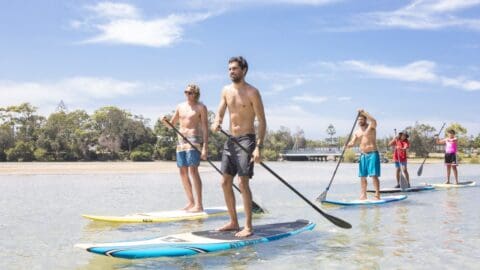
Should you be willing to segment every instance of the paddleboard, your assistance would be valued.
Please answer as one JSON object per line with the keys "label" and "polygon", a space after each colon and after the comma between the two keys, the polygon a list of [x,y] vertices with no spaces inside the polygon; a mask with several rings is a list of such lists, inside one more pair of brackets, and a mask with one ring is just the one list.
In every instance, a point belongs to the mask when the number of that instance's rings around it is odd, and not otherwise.
{"label": "paddleboard", "polygon": [[254,226],[254,233],[251,237],[239,238],[234,236],[235,232],[230,231],[226,232],[221,232],[214,230],[201,231],[172,235],[141,241],[134,241],[92,244],[78,244],[74,246],[96,254],[120,258],[133,259],[161,257],[167,257],[186,256],[244,247],[245,246],[268,242],[294,235],[314,228],[315,224],[305,220],[298,220],[293,222],[279,223],[260,225]]}
{"label": "paddleboard", "polygon": [[[391,193],[410,192],[430,191],[434,189],[435,189],[435,187],[431,185],[422,185],[418,186],[412,186],[403,190],[400,188],[382,188],[380,189],[380,193]],[[368,189],[367,192],[373,193],[376,191],[374,190]]]}
{"label": "paddleboard", "polygon": [[348,200],[350,201],[344,200],[326,200],[322,201],[322,203],[329,204],[346,206],[350,206],[371,205],[377,205],[384,204],[392,202],[399,201],[403,200],[407,198],[407,195],[401,194],[403,195],[386,196],[382,196],[380,200],[369,199],[365,200]]}
{"label": "paddleboard", "polygon": [[440,188],[458,188],[469,187],[476,186],[476,182],[474,181],[467,181],[463,182],[459,182],[458,184],[447,184],[443,183],[439,184],[431,184],[435,187]]}
{"label": "paddleboard", "polygon": [[[90,215],[81,215],[84,217],[96,221],[112,222],[125,223],[139,223],[146,222],[144,223],[157,222],[168,222],[184,220],[192,220],[203,219],[214,216],[225,215],[229,214],[226,207],[213,207],[211,208],[205,208],[203,212],[196,212],[194,213],[182,210],[155,212],[138,213],[121,216],[112,216]],[[243,207],[237,205],[237,211],[243,211]]]}

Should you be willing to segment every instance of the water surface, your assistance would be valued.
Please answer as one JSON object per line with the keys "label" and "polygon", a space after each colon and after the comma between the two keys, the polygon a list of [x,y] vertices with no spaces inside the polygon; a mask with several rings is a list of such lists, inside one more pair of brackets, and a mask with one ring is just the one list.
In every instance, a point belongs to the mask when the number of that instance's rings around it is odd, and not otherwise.
{"label": "water surface", "polygon": [[[0,236],[2,251],[0,255],[0,269],[267,269],[404,269],[477,269],[480,261],[480,213],[478,209],[480,187],[411,193],[407,200],[382,206],[345,208],[321,207],[325,211],[353,224],[351,231],[338,228],[325,219],[265,170],[257,165],[252,185],[254,200],[268,210],[269,214],[255,217],[254,224],[290,221],[301,218],[316,221],[317,227],[312,231],[271,243],[233,250],[190,257],[135,260],[123,260],[96,255],[73,247],[76,242],[110,242],[151,238],[177,233],[217,228],[228,220],[225,216],[205,220],[156,224],[132,224],[116,225],[86,220],[80,214],[119,215],[138,212],[179,209],[185,205],[185,199],[178,175],[174,173],[105,174],[1,175],[0,185],[2,209],[0,213]],[[323,192],[335,167],[335,163],[301,162],[266,162],[269,166],[312,201]],[[360,195],[356,164],[342,164],[328,194],[329,199],[356,198]],[[207,169],[202,175],[204,186],[205,207],[223,205],[223,195],[220,189],[220,177],[216,171]],[[444,167],[440,164],[427,164],[421,177],[416,176],[417,165],[411,165],[412,184],[444,182]],[[480,165],[462,165],[459,169],[462,180],[480,180]],[[393,164],[382,164],[381,186],[394,186]]]}

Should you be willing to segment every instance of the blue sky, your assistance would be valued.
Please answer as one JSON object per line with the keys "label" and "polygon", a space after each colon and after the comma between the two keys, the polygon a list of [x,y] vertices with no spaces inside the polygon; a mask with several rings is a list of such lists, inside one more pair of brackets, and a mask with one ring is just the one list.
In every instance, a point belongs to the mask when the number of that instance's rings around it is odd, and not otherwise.
{"label": "blue sky", "polygon": [[418,121],[439,128],[443,122],[460,122],[475,137],[480,131],[480,4],[480,0],[408,0],[403,1],[381,0],[369,1],[347,0],[242,0],[128,1],[1,1],[0,22],[0,107],[28,102],[38,107],[40,113],[48,116],[62,99],[70,110],[85,109],[90,113],[102,106],[113,105],[154,120],[170,112],[184,99],[183,90],[188,83],[197,83],[201,86],[202,100],[210,110],[216,111],[222,86],[228,84],[227,61],[230,56],[243,55],[251,65],[246,80],[261,91],[265,106],[268,128],[275,130],[284,125],[294,132],[300,127],[309,139],[327,138],[326,129],[331,122],[340,136],[349,132],[358,108],[364,108],[377,118],[379,136],[392,135],[394,128],[401,129]]}

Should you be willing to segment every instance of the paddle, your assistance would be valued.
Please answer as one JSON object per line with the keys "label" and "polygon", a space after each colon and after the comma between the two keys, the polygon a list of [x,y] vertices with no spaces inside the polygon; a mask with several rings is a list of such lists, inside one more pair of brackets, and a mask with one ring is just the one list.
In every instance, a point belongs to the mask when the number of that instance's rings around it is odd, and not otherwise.
{"label": "paddle", "polygon": [[[423,167],[426,160],[428,156],[428,153],[427,153],[417,172],[417,176],[421,176],[423,171]],[[443,124],[439,132],[437,133],[440,134],[441,134],[441,133],[444,128],[446,124],[447,123],[443,123]]]}
{"label": "paddle", "polygon": [[[400,159],[400,155],[398,150],[397,152],[397,148],[398,138],[395,139],[395,149],[394,151],[396,152],[397,162],[399,163],[400,169],[400,179],[399,184],[402,191],[405,191],[408,186],[408,182],[405,177],[403,173],[402,166]],[[394,129],[395,135],[397,137],[397,131],[398,130]]]}
{"label": "paddle", "polygon": [[[260,165],[266,169],[291,190],[300,197],[313,208],[323,216],[331,222],[337,226],[345,229],[349,229],[352,227],[351,224],[343,220],[336,217],[330,215],[324,212],[311,202],[304,196],[294,188],[285,180],[276,173],[265,164],[262,162],[260,162]],[[227,133],[219,126],[219,131],[229,138],[231,140],[239,147],[244,151],[248,153],[247,149],[240,144],[234,137]]]}
{"label": "paddle", "polygon": [[[199,149],[188,140],[185,136],[166,119],[165,118],[165,122],[179,135],[192,147],[197,151],[201,153]],[[259,205],[252,200],[252,210],[253,212],[258,214],[265,213],[265,210],[260,207]],[[223,174],[219,168],[208,158],[207,159],[208,163],[218,172],[222,175],[224,175]],[[241,193],[240,189],[234,184],[233,185],[233,186],[237,191]]]}
{"label": "paddle", "polygon": [[[335,169],[328,185],[324,192],[322,192],[320,196],[317,197],[316,201],[321,202],[326,200],[327,192],[328,192],[331,185],[336,174],[338,168],[341,162],[342,161],[347,147],[345,146],[344,147],[340,157],[336,165]],[[355,127],[357,123],[360,113],[358,113],[355,119],[354,123],[350,132],[347,138],[346,143],[345,145],[349,142],[353,133]]]}

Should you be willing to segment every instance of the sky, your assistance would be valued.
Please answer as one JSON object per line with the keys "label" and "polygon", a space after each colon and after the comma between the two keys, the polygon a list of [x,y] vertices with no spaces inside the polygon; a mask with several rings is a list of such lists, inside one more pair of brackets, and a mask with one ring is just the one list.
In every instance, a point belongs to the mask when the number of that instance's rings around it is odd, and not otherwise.
{"label": "sky", "polygon": [[101,1],[46,0],[40,1],[29,0],[13,1],[0,0],[0,107],[28,102],[37,107],[40,114],[48,116],[62,100],[70,111],[83,109],[90,113],[103,106],[115,106],[148,118],[154,123],[158,118],[173,111],[177,104],[185,100],[184,89],[191,82],[201,87],[201,101],[212,111],[216,112],[222,87],[230,83],[227,70],[229,57],[241,55],[248,59],[249,69],[246,80],[260,91],[264,103],[268,130],[278,130],[282,125],[293,132],[302,129],[309,140],[327,138],[326,128],[333,123],[338,135],[347,135],[361,107],[377,119],[379,136],[392,136],[395,128],[400,130],[417,122],[427,124],[439,129],[443,122],[449,123],[457,122],[467,128],[469,135],[478,136],[480,128],[480,0],[267,0]]}

